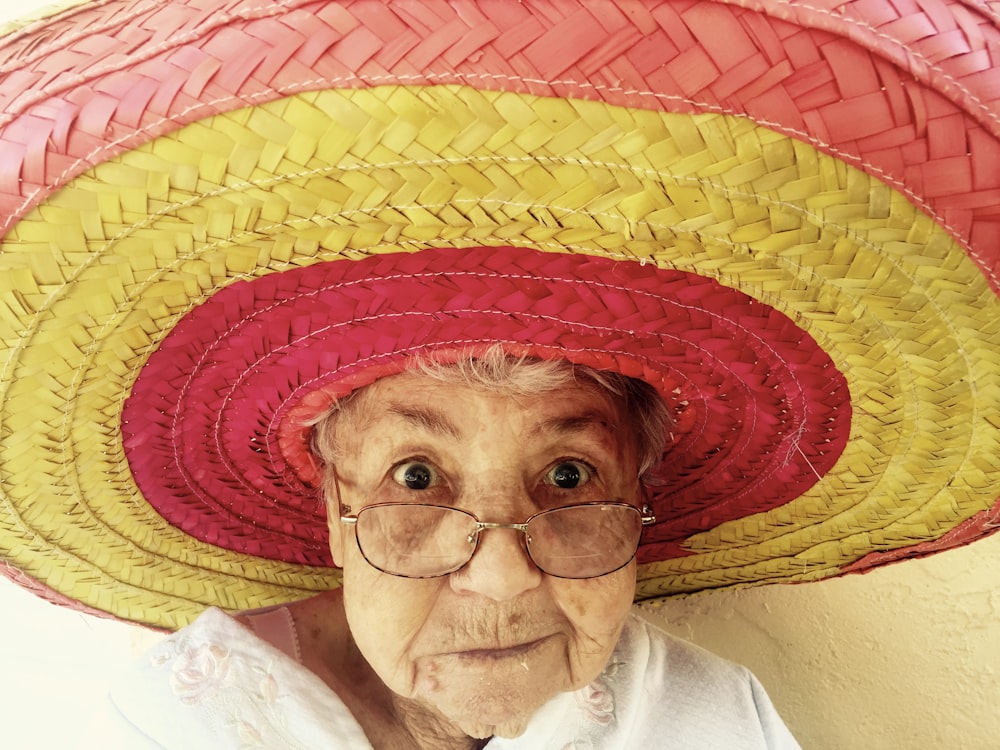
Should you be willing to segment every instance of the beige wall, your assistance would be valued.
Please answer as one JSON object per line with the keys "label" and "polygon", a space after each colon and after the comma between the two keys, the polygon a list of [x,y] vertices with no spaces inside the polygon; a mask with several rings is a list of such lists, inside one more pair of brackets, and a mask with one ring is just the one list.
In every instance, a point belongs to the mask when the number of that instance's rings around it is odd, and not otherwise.
{"label": "beige wall", "polygon": [[676,634],[750,667],[763,683],[805,750],[904,750],[913,749],[983,750],[1000,748],[1000,533],[959,549],[857,575],[808,584],[713,592],[649,603],[642,608],[650,619]]}

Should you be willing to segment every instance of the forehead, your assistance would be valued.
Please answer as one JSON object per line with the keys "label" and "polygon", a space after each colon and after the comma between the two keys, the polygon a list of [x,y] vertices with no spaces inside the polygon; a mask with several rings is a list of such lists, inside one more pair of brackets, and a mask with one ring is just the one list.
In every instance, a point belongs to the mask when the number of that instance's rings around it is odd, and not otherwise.
{"label": "forehead", "polygon": [[503,383],[489,386],[441,379],[418,372],[405,372],[381,379],[354,394],[344,405],[338,419],[349,421],[352,431],[363,431],[387,422],[404,422],[435,431],[446,431],[474,412],[478,421],[515,415],[525,424],[539,428],[572,428],[576,423],[600,425],[609,430],[629,432],[623,400],[590,380],[569,378],[556,388],[522,389],[514,390],[505,388]]}

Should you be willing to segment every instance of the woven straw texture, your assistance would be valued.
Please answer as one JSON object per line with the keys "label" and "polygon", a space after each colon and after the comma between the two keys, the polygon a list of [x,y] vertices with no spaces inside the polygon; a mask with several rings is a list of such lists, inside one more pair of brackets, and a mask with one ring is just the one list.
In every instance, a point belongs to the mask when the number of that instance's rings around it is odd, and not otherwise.
{"label": "woven straw texture", "polygon": [[[254,428],[223,409],[198,413],[197,404],[224,404],[209,355],[225,333],[260,358],[300,337],[311,310],[257,328],[235,328],[249,313],[331,274],[339,285],[353,273],[386,279],[399,264],[436,282],[467,259],[499,280],[513,271],[546,281],[551,325],[600,327],[588,296],[559,293],[553,280],[591,267],[605,285],[622,265],[633,304],[650,278],[674,310],[684,303],[687,332],[655,326],[660,308],[613,308],[627,331],[658,330],[661,364],[640,370],[669,396],[679,416],[673,457],[694,456],[671,491],[673,514],[651,531],[640,554],[639,597],[774,581],[813,580],[966,543],[996,528],[1000,490],[1000,308],[996,297],[1000,231],[1000,32],[989,4],[788,3],[640,2],[564,3],[94,3],[15,30],[0,46],[0,214],[6,234],[0,247],[0,553],[16,578],[63,602],[169,628],[186,623],[206,604],[243,608],[278,602],[337,584],[324,556],[323,523],[307,503],[302,461],[276,423]],[[149,446],[174,429],[219,445],[219,461],[265,447],[296,494],[242,506],[236,497],[193,492],[207,477],[184,478],[201,447],[195,437]],[[281,368],[259,372],[285,401],[266,406],[279,423],[302,385],[331,365],[311,364],[314,374],[281,383]],[[668,336],[712,355],[671,357]],[[501,305],[523,291],[516,284],[488,305]]]}

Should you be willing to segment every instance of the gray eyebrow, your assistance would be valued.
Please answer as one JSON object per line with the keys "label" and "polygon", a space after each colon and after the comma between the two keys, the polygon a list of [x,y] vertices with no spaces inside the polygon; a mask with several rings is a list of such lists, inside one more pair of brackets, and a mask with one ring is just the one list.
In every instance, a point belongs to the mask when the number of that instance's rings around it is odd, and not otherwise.
{"label": "gray eyebrow", "polygon": [[414,406],[410,404],[390,403],[386,410],[387,413],[401,418],[406,421],[419,426],[433,433],[457,439],[461,437],[461,430],[443,414],[429,407]]}
{"label": "gray eyebrow", "polygon": [[535,432],[578,433],[585,432],[595,426],[614,435],[615,431],[612,427],[607,414],[599,411],[592,411],[582,414],[564,417],[555,417],[544,421],[536,428]]}

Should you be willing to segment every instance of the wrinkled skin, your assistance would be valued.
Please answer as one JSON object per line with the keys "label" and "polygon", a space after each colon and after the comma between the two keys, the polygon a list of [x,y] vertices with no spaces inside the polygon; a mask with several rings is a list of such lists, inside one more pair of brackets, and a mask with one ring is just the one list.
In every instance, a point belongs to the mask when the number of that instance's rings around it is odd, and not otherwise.
{"label": "wrinkled skin", "polygon": [[[504,529],[484,531],[475,555],[462,570],[436,579],[409,579],[382,573],[367,563],[359,550],[352,527],[340,523],[335,490],[328,486],[331,546],[336,564],[343,568],[343,606],[356,649],[388,690],[381,699],[393,703],[381,713],[401,722],[418,747],[469,747],[469,738],[521,735],[534,712],[558,692],[578,689],[596,678],[610,657],[631,606],[635,582],[635,562],[602,577],[582,580],[558,579],[542,573],[525,554],[520,532]],[[590,386],[570,386],[554,394],[512,398],[469,387],[442,384],[419,374],[405,373],[378,381],[343,415],[337,425],[340,502],[352,512],[375,502],[423,502],[454,505],[490,522],[521,522],[542,508],[610,499],[639,505],[636,452],[621,414],[609,398]],[[427,480],[415,487],[406,481],[415,465]]]}

